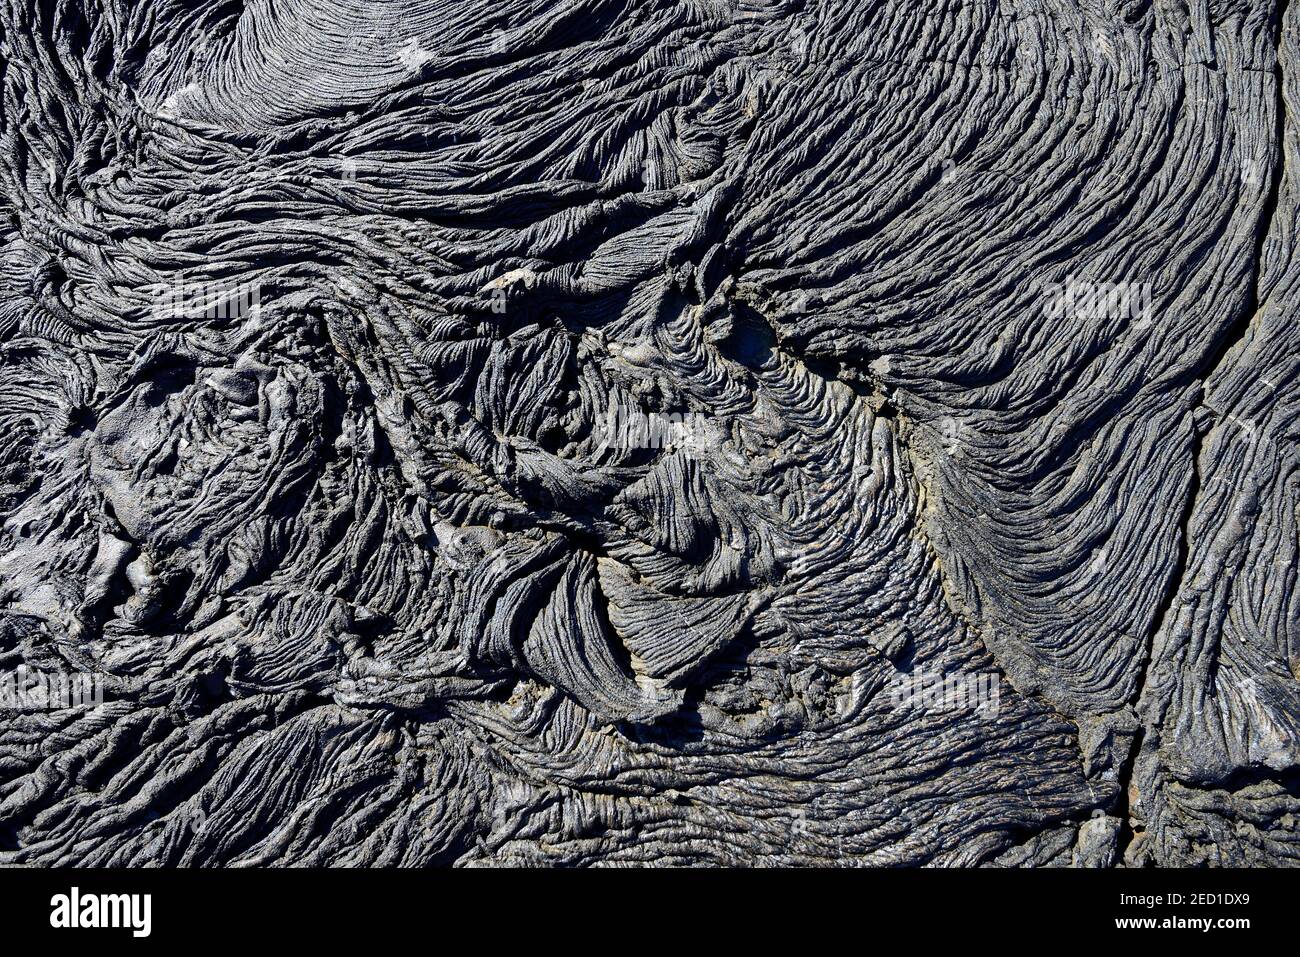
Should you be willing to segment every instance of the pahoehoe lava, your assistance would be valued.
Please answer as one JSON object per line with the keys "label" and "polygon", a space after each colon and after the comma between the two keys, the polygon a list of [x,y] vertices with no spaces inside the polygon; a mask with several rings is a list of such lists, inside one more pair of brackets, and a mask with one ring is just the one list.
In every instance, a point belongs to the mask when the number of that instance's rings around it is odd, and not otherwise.
{"label": "pahoehoe lava", "polygon": [[1300,128],[1300,9],[1270,0],[0,0],[0,863],[50,865],[718,865],[1161,866],[1290,864],[1300,858],[1300,425]]}

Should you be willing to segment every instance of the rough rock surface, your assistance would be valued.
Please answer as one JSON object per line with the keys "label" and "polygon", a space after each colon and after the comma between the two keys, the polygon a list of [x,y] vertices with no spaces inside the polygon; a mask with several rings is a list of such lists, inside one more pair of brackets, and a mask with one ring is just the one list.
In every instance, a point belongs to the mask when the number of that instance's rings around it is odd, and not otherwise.
{"label": "rough rock surface", "polygon": [[[2,0],[0,16],[0,670],[94,679],[103,701],[0,710],[0,863],[104,865],[879,864],[1081,866],[1293,863],[1300,855],[1300,592],[1297,587],[1300,234],[1300,11],[1273,0]],[[685,423],[663,443],[611,429],[612,411]]]}

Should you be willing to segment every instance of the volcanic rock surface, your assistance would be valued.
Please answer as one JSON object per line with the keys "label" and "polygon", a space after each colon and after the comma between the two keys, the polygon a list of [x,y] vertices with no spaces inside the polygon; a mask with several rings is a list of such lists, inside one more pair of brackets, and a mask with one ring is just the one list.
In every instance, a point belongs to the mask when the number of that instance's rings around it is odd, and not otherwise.
{"label": "volcanic rock surface", "polygon": [[94,682],[93,702],[13,702],[0,713],[0,863],[104,865],[909,865],[1092,866],[1288,864],[1300,858],[1300,592],[1298,588],[1300,10],[1263,0],[1,0],[0,32],[0,671]]}

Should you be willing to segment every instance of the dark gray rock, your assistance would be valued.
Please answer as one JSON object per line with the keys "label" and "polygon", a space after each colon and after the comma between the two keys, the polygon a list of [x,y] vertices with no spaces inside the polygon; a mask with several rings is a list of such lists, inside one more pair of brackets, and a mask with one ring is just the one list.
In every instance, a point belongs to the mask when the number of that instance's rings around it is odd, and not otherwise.
{"label": "dark gray rock", "polygon": [[0,8],[0,673],[0,863],[100,865],[881,864],[1079,866],[1291,863],[1299,855],[1296,390],[1298,14],[1281,3],[1017,0],[1013,3],[863,3],[858,0],[418,0],[192,4],[178,0],[58,0]]}

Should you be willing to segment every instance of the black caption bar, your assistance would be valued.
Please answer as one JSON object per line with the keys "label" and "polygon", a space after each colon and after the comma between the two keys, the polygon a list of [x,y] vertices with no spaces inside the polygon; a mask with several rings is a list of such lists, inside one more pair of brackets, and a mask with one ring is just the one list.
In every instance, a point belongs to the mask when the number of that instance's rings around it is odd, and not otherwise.
{"label": "black caption bar", "polygon": [[607,948],[615,941],[667,934],[672,939],[765,937],[773,923],[831,935],[918,934],[940,940],[1012,932],[1026,940],[1082,940],[1196,934],[1228,943],[1243,934],[1290,926],[1289,904],[1298,888],[1292,871],[1189,871],[823,870],[412,871],[304,870],[61,870],[12,868],[0,870],[0,923],[12,945],[27,939],[135,947],[201,940],[219,945],[243,942],[345,945],[349,940],[372,947],[428,935],[445,940],[471,928],[488,929],[497,944],[503,936],[560,944],[576,935]]}

